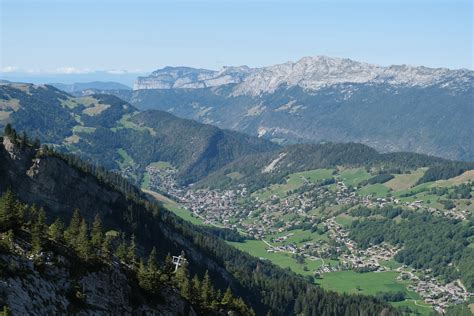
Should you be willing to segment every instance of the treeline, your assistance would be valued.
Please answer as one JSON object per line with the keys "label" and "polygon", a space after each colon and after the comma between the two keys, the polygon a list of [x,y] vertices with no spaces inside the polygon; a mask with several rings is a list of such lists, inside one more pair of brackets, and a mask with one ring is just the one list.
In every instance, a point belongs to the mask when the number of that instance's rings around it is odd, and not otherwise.
{"label": "treeline", "polygon": [[351,216],[360,217],[367,217],[375,215],[380,215],[387,218],[392,219],[398,216],[401,216],[401,218],[407,218],[412,211],[405,210],[400,207],[386,206],[378,208],[371,208],[363,206],[359,206],[359,207],[350,211]]}
{"label": "treeline", "polygon": [[14,245],[15,235],[24,236],[28,234],[31,247],[30,254],[37,260],[42,261],[44,251],[55,251],[57,248],[52,242],[73,250],[78,259],[84,262],[95,266],[101,263],[110,264],[117,259],[134,272],[140,287],[150,299],[155,300],[160,297],[164,287],[171,287],[179,289],[181,295],[203,314],[224,309],[237,311],[241,315],[254,315],[252,309],[248,307],[242,299],[235,296],[229,287],[225,293],[216,290],[207,271],[202,279],[196,274],[191,278],[184,253],[180,254],[183,262],[180,266],[176,268],[169,253],[162,264],[158,263],[156,247],[152,249],[146,262],[137,256],[137,245],[133,236],[127,242],[119,232],[105,233],[103,229],[100,217],[96,215],[91,227],[82,216],[79,210],[75,210],[67,228],[58,217],[52,224],[48,225],[45,211],[34,206],[30,206],[17,200],[11,191],[7,191],[0,198],[0,234],[5,235],[0,240],[0,252],[14,252]]}
{"label": "treeline", "polygon": [[449,179],[457,176],[469,170],[474,170],[474,162],[452,162],[450,161],[443,164],[441,164],[430,167],[418,181],[417,184],[439,180],[445,179]]}
{"label": "treeline", "polygon": [[223,228],[212,226],[208,227],[205,227],[206,232],[207,232],[217,237],[227,241],[238,242],[242,242],[248,239],[253,239],[251,238],[242,236],[238,231],[231,229],[227,228]]}
{"label": "treeline", "polygon": [[460,278],[469,290],[474,289],[474,249],[469,247],[469,240],[474,234],[474,223],[472,219],[465,223],[461,221],[443,218],[424,213],[412,212],[408,214],[402,211],[403,219],[398,223],[390,218],[384,219],[377,219],[355,220],[352,224],[350,231],[350,238],[356,241],[360,246],[365,248],[375,244],[386,242],[403,247],[395,256],[395,260],[418,269],[430,269],[435,276],[441,277],[448,282]]}
{"label": "treeline", "polygon": [[376,184],[380,183],[381,184],[386,182],[394,178],[395,177],[391,174],[387,173],[382,173],[363,181],[360,183],[359,184],[360,186],[364,186],[368,184]]}

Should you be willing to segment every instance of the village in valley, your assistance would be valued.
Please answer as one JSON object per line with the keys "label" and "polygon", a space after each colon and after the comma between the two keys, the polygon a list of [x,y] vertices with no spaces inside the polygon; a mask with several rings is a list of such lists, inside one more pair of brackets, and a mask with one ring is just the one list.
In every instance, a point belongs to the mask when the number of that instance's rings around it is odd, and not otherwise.
{"label": "village in valley", "polygon": [[445,285],[426,270],[417,270],[402,264],[391,266],[386,262],[394,262],[394,256],[401,249],[384,242],[364,249],[349,237],[350,224],[355,218],[351,216],[349,210],[359,206],[371,209],[392,206],[419,212],[428,212],[435,215],[462,220],[469,216],[470,210],[466,208],[456,207],[449,209],[426,203],[423,199],[406,198],[392,194],[364,194],[364,188],[358,188],[355,181],[346,181],[343,175],[332,170],[317,170],[307,175],[303,173],[289,177],[286,184],[275,185],[250,193],[244,185],[240,185],[233,189],[221,190],[212,190],[192,187],[186,188],[180,187],[174,179],[176,170],[170,166],[159,168],[149,166],[147,170],[149,178],[149,188],[158,192],[167,192],[169,196],[205,224],[236,230],[250,240],[259,240],[265,244],[265,251],[270,254],[281,253],[292,257],[297,262],[321,262],[311,271],[304,265],[305,271],[317,279],[328,273],[340,271],[353,271],[364,273],[397,272],[397,280],[405,282],[407,291],[415,292],[424,306],[430,306],[442,314],[450,304],[458,304],[469,300],[474,294],[467,291],[459,280]]}

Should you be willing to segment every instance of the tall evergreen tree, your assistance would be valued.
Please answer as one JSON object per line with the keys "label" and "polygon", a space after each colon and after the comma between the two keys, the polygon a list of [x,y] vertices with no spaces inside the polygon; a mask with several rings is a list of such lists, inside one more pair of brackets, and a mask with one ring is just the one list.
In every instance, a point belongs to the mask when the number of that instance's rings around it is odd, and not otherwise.
{"label": "tall evergreen tree", "polygon": [[46,233],[46,216],[44,211],[45,210],[41,208],[37,214],[37,218],[33,225],[31,233],[32,239],[32,249],[33,253],[37,254],[41,252],[43,247],[43,244]]}
{"label": "tall evergreen tree", "polygon": [[64,234],[64,225],[62,221],[58,218],[56,218],[56,220],[50,225],[48,230],[48,234],[50,238],[56,241],[60,241],[63,240]]}
{"label": "tall evergreen tree", "polygon": [[75,209],[69,225],[65,232],[64,236],[66,240],[70,245],[75,246],[76,244],[76,240],[79,234],[80,229],[82,221],[82,217],[79,210]]}
{"label": "tall evergreen tree", "polygon": [[100,217],[97,213],[96,215],[93,222],[91,234],[91,245],[97,249],[101,247],[104,237],[103,238],[102,223]]}
{"label": "tall evergreen tree", "polygon": [[184,260],[181,264],[181,265],[177,270],[175,275],[175,279],[176,283],[180,289],[180,291],[181,295],[187,299],[190,299],[192,294],[190,278],[189,273],[189,269],[187,260]]}
{"label": "tall evergreen tree", "polygon": [[86,219],[82,219],[77,238],[77,242],[76,243],[75,248],[78,253],[78,255],[82,258],[88,260],[91,256],[91,248],[88,231],[88,226],[85,220]]}
{"label": "tall evergreen tree", "polygon": [[213,298],[213,289],[209,274],[207,270],[206,271],[202,282],[201,291],[201,296],[203,304],[205,307],[209,307]]}
{"label": "tall evergreen tree", "polygon": [[233,302],[234,299],[233,294],[230,287],[228,287],[221,301],[221,304],[227,307],[228,307],[232,306]]}
{"label": "tall evergreen tree", "polygon": [[201,282],[198,276],[198,275],[195,274],[191,282],[191,302],[194,304],[200,304],[200,299],[201,299],[200,295],[201,287]]}
{"label": "tall evergreen tree", "polygon": [[2,196],[0,199],[0,231],[4,231],[8,230],[12,226],[14,219],[14,215],[15,203],[16,203],[14,194],[11,190],[7,190]]}

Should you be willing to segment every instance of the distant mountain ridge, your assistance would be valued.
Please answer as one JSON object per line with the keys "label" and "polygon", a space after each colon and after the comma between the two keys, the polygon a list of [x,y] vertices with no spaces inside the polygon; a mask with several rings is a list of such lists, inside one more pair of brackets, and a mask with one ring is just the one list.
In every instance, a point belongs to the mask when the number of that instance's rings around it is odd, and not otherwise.
{"label": "distant mountain ridge", "polygon": [[314,57],[305,57],[297,61],[260,68],[250,68],[246,66],[234,67],[224,67],[218,71],[185,67],[167,67],[153,72],[147,77],[139,77],[134,85],[134,90],[149,89],[192,89],[214,87],[230,84],[236,84],[233,95],[260,95],[266,93],[272,93],[282,86],[291,87],[297,86],[310,91],[314,91],[320,88],[340,84],[348,84],[370,83],[379,84],[384,83],[399,86],[415,86],[424,87],[436,85],[455,89],[459,84],[466,83],[474,77],[474,72],[466,69],[452,70],[445,68],[430,68],[421,66],[395,65],[386,67],[340,58],[333,58],[325,56],[316,56]]}
{"label": "distant mountain ridge", "polygon": [[71,93],[79,92],[83,90],[88,90],[90,89],[103,91],[110,90],[131,90],[131,87],[117,82],[112,82],[94,81],[92,82],[79,82],[71,84],[57,83],[51,83],[49,84],[59,89],[66,92]]}
{"label": "distant mountain ridge", "polygon": [[139,77],[128,101],[139,109],[157,109],[169,112],[175,115],[269,139],[282,144],[309,142],[356,142],[363,143],[383,152],[407,151],[439,156],[450,159],[474,161],[474,71],[465,69],[455,70],[440,68],[415,67],[406,65],[383,67],[346,59],[318,56],[302,58],[298,61],[263,68],[229,67],[216,71],[182,67],[167,67],[156,71],[147,77]]}

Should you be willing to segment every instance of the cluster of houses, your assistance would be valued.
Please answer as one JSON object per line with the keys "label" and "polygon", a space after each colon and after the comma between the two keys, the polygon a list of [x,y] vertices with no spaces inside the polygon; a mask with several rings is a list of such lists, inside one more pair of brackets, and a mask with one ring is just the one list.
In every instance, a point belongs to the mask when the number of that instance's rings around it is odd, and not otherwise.
{"label": "cluster of houses", "polygon": [[425,302],[432,305],[434,309],[443,314],[445,313],[447,307],[454,304],[461,304],[468,300],[474,294],[467,291],[459,281],[452,282],[444,285],[439,283],[435,278],[426,276],[420,277],[415,274],[416,269],[410,269],[406,266],[402,266],[396,270],[400,272],[399,279],[402,280],[410,280],[411,284],[408,286],[409,290],[415,291],[417,293],[422,297]]}
{"label": "cluster of houses", "polygon": [[[359,249],[355,242],[348,237],[348,231],[335,221],[335,217],[325,218],[314,214],[314,209],[339,205],[360,205],[372,208],[390,205],[400,205],[409,209],[430,212],[438,215],[464,219],[469,212],[455,209],[441,210],[426,207],[422,200],[410,202],[403,202],[399,199],[391,197],[380,198],[369,196],[360,196],[355,188],[348,188],[343,181],[336,181],[335,188],[313,183],[306,183],[303,189],[298,189],[282,195],[270,195],[248,194],[246,187],[240,186],[233,190],[222,191],[199,189],[183,189],[177,186],[174,177],[175,170],[171,169],[166,170],[149,168],[148,172],[151,176],[151,184],[166,190],[197,216],[210,223],[217,223],[225,227],[238,229],[257,239],[261,239],[268,244],[267,252],[285,252],[315,259],[322,258],[339,257],[339,264],[335,266],[323,264],[315,273],[320,274],[345,269],[382,272],[387,269],[382,262],[392,259],[400,249],[387,244],[376,245],[366,249]],[[420,294],[426,302],[431,304],[441,312],[449,305],[465,301],[471,294],[459,286],[438,284],[433,279],[421,280],[411,272],[407,277],[414,282],[409,288]],[[330,243],[323,240],[310,240],[298,243],[289,242],[294,227],[308,223],[313,226],[325,227]],[[271,239],[272,245],[264,240],[275,233],[285,234]],[[400,269],[400,277],[406,278],[406,269]]]}

